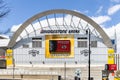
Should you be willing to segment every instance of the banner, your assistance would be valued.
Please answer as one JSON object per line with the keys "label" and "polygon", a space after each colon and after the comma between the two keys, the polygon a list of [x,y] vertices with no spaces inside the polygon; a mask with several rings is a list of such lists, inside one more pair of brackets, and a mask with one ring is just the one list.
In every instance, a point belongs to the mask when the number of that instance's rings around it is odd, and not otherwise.
{"label": "banner", "polygon": [[11,49],[7,49],[6,52],[6,60],[7,66],[12,65],[13,61],[13,50]]}
{"label": "banner", "polygon": [[114,64],[114,49],[108,49],[108,64]]}

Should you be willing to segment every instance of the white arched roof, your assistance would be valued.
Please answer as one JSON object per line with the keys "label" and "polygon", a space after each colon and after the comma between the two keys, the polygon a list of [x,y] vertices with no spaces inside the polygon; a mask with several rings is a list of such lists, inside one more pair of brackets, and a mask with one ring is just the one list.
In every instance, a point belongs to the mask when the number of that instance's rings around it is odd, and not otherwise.
{"label": "white arched roof", "polygon": [[100,26],[91,19],[88,17],[78,12],[72,11],[70,10],[59,9],[55,10],[50,10],[40,13],[36,15],[35,15],[23,23],[14,34],[11,39],[8,46],[10,48],[14,46],[19,39],[25,36],[25,35],[29,37],[30,36],[29,34],[33,32],[34,32],[35,35],[37,35],[36,32],[38,30],[48,30],[48,29],[53,30],[60,29],[58,30],[66,29],[73,30],[71,29],[75,30],[74,29],[80,30],[84,32],[85,30],[89,28],[93,34],[97,35],[95,36],[100,36],[103,40],[104,44],[109,48],[112,48],[112,44],[111,41],[107,35]]}

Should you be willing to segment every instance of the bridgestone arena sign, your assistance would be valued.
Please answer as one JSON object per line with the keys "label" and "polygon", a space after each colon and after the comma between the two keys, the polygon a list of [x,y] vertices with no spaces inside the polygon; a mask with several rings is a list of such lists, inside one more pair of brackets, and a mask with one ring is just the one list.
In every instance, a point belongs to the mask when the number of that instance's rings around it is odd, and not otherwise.
{"label": "bridgestone arena sign", "polygon": [[39,33],[80,33],[80,30],[43,30]]}

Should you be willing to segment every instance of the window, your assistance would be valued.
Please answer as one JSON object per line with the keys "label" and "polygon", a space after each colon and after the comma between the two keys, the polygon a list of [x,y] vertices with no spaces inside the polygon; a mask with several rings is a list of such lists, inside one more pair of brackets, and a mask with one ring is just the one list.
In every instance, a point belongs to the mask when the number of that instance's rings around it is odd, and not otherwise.
{"label": "window", "polygon": [[87,41],[78,41],[78,47],[87,47]]}
{"label": "window", "polygon": [[91,41],[91,47],[97,47],[97,41]]}
{"label": "window", "polygon": [[25,44],[23,44],[23,48],[29,48],[29,45]]}
{"label": "window", "polygon": [[87,47],[87,37],[80,37],[76,38],[78,39],[78,47],[84,48]]}
{"label": "window", "polygon": [[32,47],[34,48],[38,48],[42,47],[42,38],[32,38]]}

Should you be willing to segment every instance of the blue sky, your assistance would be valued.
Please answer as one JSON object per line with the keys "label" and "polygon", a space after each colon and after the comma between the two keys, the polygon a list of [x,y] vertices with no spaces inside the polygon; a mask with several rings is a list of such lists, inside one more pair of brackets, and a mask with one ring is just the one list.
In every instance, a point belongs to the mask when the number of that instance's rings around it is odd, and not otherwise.
{"label": "blue sky", "polygon": [[[119,17],[120,11],[120,0],[5,0],[5,2],[7,5],[11,10],[11,12],[4,18],[0,21],[0,25],[1,25],[0,31],[6,32],[5,31],[10,28],[14,25],[18,25],[23,23],[24,22],[29,18],[36,14],[41,12],[44,11],[51,9],[63,9],[76,10],[94,19],[95,19],[95,22],[96,20],[98,24],[103,26],[107,28],[107,27],[111,27],[117,25],[119,22],[120,24],[120,15]],[[110,9],[114,7],[115,7],[114,9]],[[117,11],[116,9],[117,7]]]}
{"label": "blue sky", "polygon": [[[15,27],[19,27],[20,23],[21,24],[31,17],[41,12],[52,9],[62,9],[75,10],[91,18],[101,26],[110,37],[114,35],[115,30],[116,28],[117,38],[117,44],[120,44],[120,12],[120,0],[4,0],[8,7],[10,8],[11,12],[5,17],[1,20],[0,21],[0,32],[5,32],[9,29],[14,29]],[[118,48],[120,48],[120,45],[117,45]],[[119,51],[120,53],[120,50]]]}

